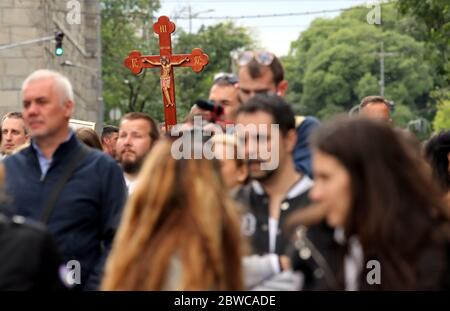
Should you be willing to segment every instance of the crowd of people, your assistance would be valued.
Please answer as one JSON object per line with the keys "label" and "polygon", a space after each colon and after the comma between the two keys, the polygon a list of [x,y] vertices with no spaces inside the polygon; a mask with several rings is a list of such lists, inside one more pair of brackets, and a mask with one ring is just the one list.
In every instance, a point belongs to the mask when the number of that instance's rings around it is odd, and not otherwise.
{"label": "crowd of people", "polygon": [[361,100],[357,114],[339,116],[322,124],[313,116],[295,115],[291,104],[284,99],[288,86],[280,60],[272,53],[265,51],[248,51],[240,54],[238,74],[222,73],[215,76],[206,105],[197,103],[176,130],[164,133],[151,115],[141,112],[131,112],[123,116],[118,126],[104,125],[101,135],[89,128],[70,129],[69,122],[75,106],[71,83],[63,74],[49,70],[37,70],[27,77],[22,86],[22,112],[10,112],[1,119],[0,202],[0,290],[7,290],[422,290],[450,289],[450,131],[438,133],[421,144],[412,133],[396,127],[392,119],[390,102],[381,96],[367,96]]}

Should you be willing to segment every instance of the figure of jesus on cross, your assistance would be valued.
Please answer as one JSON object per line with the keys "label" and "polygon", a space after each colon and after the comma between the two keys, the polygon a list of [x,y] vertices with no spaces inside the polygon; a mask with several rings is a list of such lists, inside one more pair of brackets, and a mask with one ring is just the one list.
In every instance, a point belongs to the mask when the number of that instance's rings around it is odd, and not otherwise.
{"label": "figure of jesus on cross", "polygon": [[194,72],[200,72],[208,63],[208,56],[199,47],[192,50],[191,54],[172,54],[171,39],[171,35],[175,30],[175,25],[167,16],[161,16],[153,26],[153,30],[159,37],[160,55],[156,55],[142,56],[140,52],[136,51],[132,51],[124,61],[124,65],[130,69],[133,74],[140,74],[144,68],[155,68],[159,67],[161,71],[160,78],[161,90],[163,95],[166,132],[170,131],[171,127],[176,124],[176,111],[175,88],[173,68],[177,66],[184,67],[191,67]]}
{"label": "figure of jesus on cross", "polygon": [[155,66],[161,66],[162,70],[160,78],[161,84],[161,88],[165,97],[167,102],[166,107],[173,106],[174,106],[174,104],[171,99],[169,90],[170,90],[171,77],[170,72],[171,72],[172,64],[176,66],[189,61],[189,60],[188,56],[178,62],[171,64],[169,59],[165,56],[162,56],[160,62],[153,62],[149,59],[145,58],[143,61]]}

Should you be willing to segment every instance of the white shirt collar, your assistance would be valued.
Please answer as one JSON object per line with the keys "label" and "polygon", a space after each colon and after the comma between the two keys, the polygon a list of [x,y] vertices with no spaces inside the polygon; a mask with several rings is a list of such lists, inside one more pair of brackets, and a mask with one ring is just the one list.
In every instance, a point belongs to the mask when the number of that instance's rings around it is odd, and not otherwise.
{"label": "white shirt collar", "polygon": [[[311,189],[314,183],[313,180],[306,175],[304,175],[297,183],[293,185],[289,191],[286,196],[286,199],[291,199],[304,193],[310,189]],[[263,188],[260,182],[256,180],[251,181],[251,185],[253,189],[258,195],[262,195],[265,193]]]}
{"label": "white shirt collar", "polygon": [[137,180],[133,180],[133,181],[128,179],[126,175],[124,173],[123,177],[124,176],[125,183],[128,190],[128,194],[131,195],[135,189],[136,183]]}

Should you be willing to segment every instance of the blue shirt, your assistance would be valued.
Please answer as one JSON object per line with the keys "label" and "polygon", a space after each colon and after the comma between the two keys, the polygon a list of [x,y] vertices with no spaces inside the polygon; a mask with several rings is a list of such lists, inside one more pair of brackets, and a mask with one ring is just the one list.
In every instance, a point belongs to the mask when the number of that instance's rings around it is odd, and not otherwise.
{"label": "blue shirt", "polygon": [[315,117],[307,116],[303,121],[297,128],[297,141],[294,150],[293,154],[295,166],[297,170],[308,175],[308,176],[313,179],[311,158],[312,157],[310,148],[309,143],[309,138],[314,129],[318,127],[320,123]]}
{"label": "blue shirt", "polygon": [[[41,170],[42,173],[41,178],[42,180],[46,175],[48,170],[52,162],[53,158],[49,159],[46,158],[42,151],[38,146],[34,140],[31,140],[31,144],[32,146],[36,151],[39,163]],[[74,134],[73,130],[69,128],[69,133],[66,139],[65,139],[63,143],[69,141],[70,139]]]}

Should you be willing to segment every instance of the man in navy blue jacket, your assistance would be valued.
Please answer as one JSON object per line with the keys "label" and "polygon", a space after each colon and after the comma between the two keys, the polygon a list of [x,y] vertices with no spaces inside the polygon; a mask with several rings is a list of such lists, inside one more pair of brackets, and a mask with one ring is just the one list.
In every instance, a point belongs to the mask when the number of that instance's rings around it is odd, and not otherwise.
{"label": "man in navy blue jacket", "polygon": [[[61,182],[61,177],[74,156],[78,154],[82,146],[69,126],[69,120],[74,109],[73,92],[70,81],[59,73],[48,70],[38,70],[30,75],[24,82],[22,88],[23,111],[24,121],[31,137],[30,146],[4,161],[6,172],[6,191],[13,200],[13,206],[17,214],[36,220],[42,220],[47,208],[49,197],[56,185]],[[80,280],[79,288],[86,290],[95,290],[99,286],[104,264],[112,243],[126,198],[126,190],[121,169],[114,160],[101,152],[89,149],[76,164],[72,173],[57,197],[54,207],[48,217],[47,225],[65,262],[72,267],[74,261],[79,263],[79,269],[80,277],[74,276],[73,281]]]}

